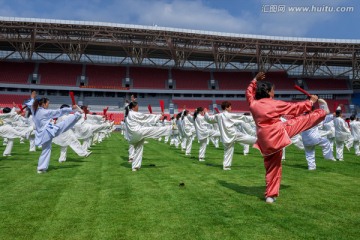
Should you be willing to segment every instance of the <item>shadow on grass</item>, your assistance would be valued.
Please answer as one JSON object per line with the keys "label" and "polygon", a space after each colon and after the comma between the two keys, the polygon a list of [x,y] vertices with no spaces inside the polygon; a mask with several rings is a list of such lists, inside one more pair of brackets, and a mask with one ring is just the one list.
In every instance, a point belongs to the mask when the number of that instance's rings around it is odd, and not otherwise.
{"label": "shadow on grass", "polygon": [[[285,165],[287,167],[296,168],[301,169],[308,170],[308,167],[306,165],[296,164],[292,164],[290,165]],[[284,163],[283,166],[284,167]]]}
{"label": "shadow on grass", "polygon": [[[156,166],[158,165],[151,163],[147,163],[149,164],[143,164],[141,165],[141,169],[146,168],[163,168],[166,166]],[[125,163],[121,163],[120,165],[126,168],[130,169],[132,168],[132,164],[127,162],[123,162]]]}
{"label": "shadow on grass", "polygon": [[70,164],[66,164],[68,165],[53,166],[49,166],[49,170],[48,168],[49,171],[58,170],[64,169],[73,168],[81,166],[82,165]]}
{"label": "shadow on grass", "polygon": [[[239,166],[231,166],[231,169],[237,169],[248,168],[252,168],[255,166],[251,165],[243,165]],[[205,164],[206,166],[213,167],[221,169],[223,168],[223,165],[222,164],[206,163]]]}
{"label": "shadow on grass", "polygon": [[255,196],[262,200],[264,199],[264,196],[265,186],[242,186],[234,183],[230,183],[222,180],[219,180],[218,183],[224,187],[228,188],[238,193],[244,194],[252,196]]}
{"label": "shadow on grass", "polygon": [[[230,183],[222,180],[219,180],[218,183],[224,187],[228,188],[238,193],[244,194],[257,197],[261,200],[263,200],[264,199],[265,185],[263,186],[242,186],[234,183]],[[285,185],[281,185],[281,190],[288,188],[290,186]]]}
{"label": "shadow on grass", "polygon": [[222,169],[223,167],[223,165],[221,164],[207,163],[205,163],[206,166],[219,168]]}
{"label": "shadow on grass", "polygon": [[84,157],[80,157],[78,158],[67,158],[66,162],[90,162]]}
{"label": "shadow on grass", "polygon": [[[356,175],[356,170],[359,165],[358,163],[350,162],[349,161],[345,163],[346,162],[333,161],[335,162],[328,160],[320,159],[317,163],[316,171],[309,171],[307,166],[305,165],[297,164],[287,165],[287,167],[302,169],[308,172],[317,172],[332,173],[341,174],[339,175],[354,177],[352,176]],[[322,164],[325,162],[330,162],[330,165],[326,165]],[[343,166],[344,162],[346,165],[345,169]],[[351,171],[348,169],[351,169],[355,171]]]}

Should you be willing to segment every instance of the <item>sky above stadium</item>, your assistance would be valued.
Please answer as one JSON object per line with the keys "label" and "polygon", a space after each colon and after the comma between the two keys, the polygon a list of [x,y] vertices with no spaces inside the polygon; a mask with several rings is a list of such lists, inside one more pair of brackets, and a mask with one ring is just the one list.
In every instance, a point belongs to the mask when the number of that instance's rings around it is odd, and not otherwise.
{"label": "sky above stadium", "polygon": [[221,32],[275,36],[344,39],[360,39],[360,0],[354,0],[192,0],[67,0],[0,0],[0,16],[11,17],[38,18],[69,20],[109,22],[113,23],[145,25]]}

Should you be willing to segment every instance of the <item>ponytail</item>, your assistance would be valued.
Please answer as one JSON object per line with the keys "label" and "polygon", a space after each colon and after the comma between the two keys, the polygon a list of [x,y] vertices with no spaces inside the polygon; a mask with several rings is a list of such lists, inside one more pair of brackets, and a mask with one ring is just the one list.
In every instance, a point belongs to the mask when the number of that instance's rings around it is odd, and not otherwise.
{"label": "ponytail", "polygon": [[203,111],[205,110],[201,107],[198,107],[195,111],[193,117],[194,121],[196,119],[198,114]]}
{"label": "ponytail", "polygon": [[181,120],[183,120],[185,116],[187,116],[189,111],[184,109],[182,113]]}
{"label": "ponytail", "polygon": [[40,107],[44,104],[45,104],[50,100],[47,98],[39,98],[35,99],[35,100],[32,106],[33,108],[34,115],[35,115],[39,107],[40,105]]}
{"label": "ponytail", "polygon": [[129,113],[130,109],[131,109],[139,104],[136,102],[130,102],[130,103],[125,109],[125,117],[127,117]]}

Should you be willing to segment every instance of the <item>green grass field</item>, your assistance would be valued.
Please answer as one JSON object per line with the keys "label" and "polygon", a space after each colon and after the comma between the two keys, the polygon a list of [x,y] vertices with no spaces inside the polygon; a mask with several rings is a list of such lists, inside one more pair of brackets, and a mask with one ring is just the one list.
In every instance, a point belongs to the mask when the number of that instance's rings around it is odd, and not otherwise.
{"label": "green grass field", "polygon": [[[69,149],[67,162],[61,164],[57,162],[59,155],[59,148],[54,144],[49,171],[45,174],[36,174],[37,161],[40,152],[28,153],[28,143],[24,144],[15,143],[12,157],[0,157],[0,239],[182,239],[358,239],[360,232],[360,157],[356,157],[354,153],[345,151],[344,162],[334,162],[323,160],[317,148],[317,171],[308,171],[304,153],[291,145],[286,151],[287,160],[283,163],[283,176],[280,196],[275,204],[265,204],[263,197],[265,186],[263,161],[258,151],[252,148],[248,156],[242,156],[242,146],[236,144],[232,171],[222,171],[223,148],[216,149],[209,145],[205,162],[197,162],[198,144],[194,141],[191,157],[187,157],[179,150],[154,140],[145,145],[142,170],[135,172],[131,172],[131,166],[127,161],[127,143],[120,134],[116,133],[102,143],[92,147],[93,154],[87,158],[78,157]],[[186,186],[179,186],[182,181]],[[1,152],[5,148],[0,146]]]}

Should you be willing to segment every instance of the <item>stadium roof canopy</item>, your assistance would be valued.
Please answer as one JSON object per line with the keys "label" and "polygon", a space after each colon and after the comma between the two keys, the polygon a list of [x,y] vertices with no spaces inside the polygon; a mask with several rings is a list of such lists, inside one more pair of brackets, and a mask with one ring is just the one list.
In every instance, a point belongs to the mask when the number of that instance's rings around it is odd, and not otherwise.
{"label": "stadium roof canopy", "polygon": [[23,18],[0,17],[0,61],[20,60],[27,61],[63,62],[124,65],[126,64],[168,68],[193,68],[201,70],[279,71],[284,71],[305,77],[319,76],[332,77],[342,76],[360,80],[360,40],[326,39],[279,37],[240,34],[236,34],[147,26],[94,22]]}

